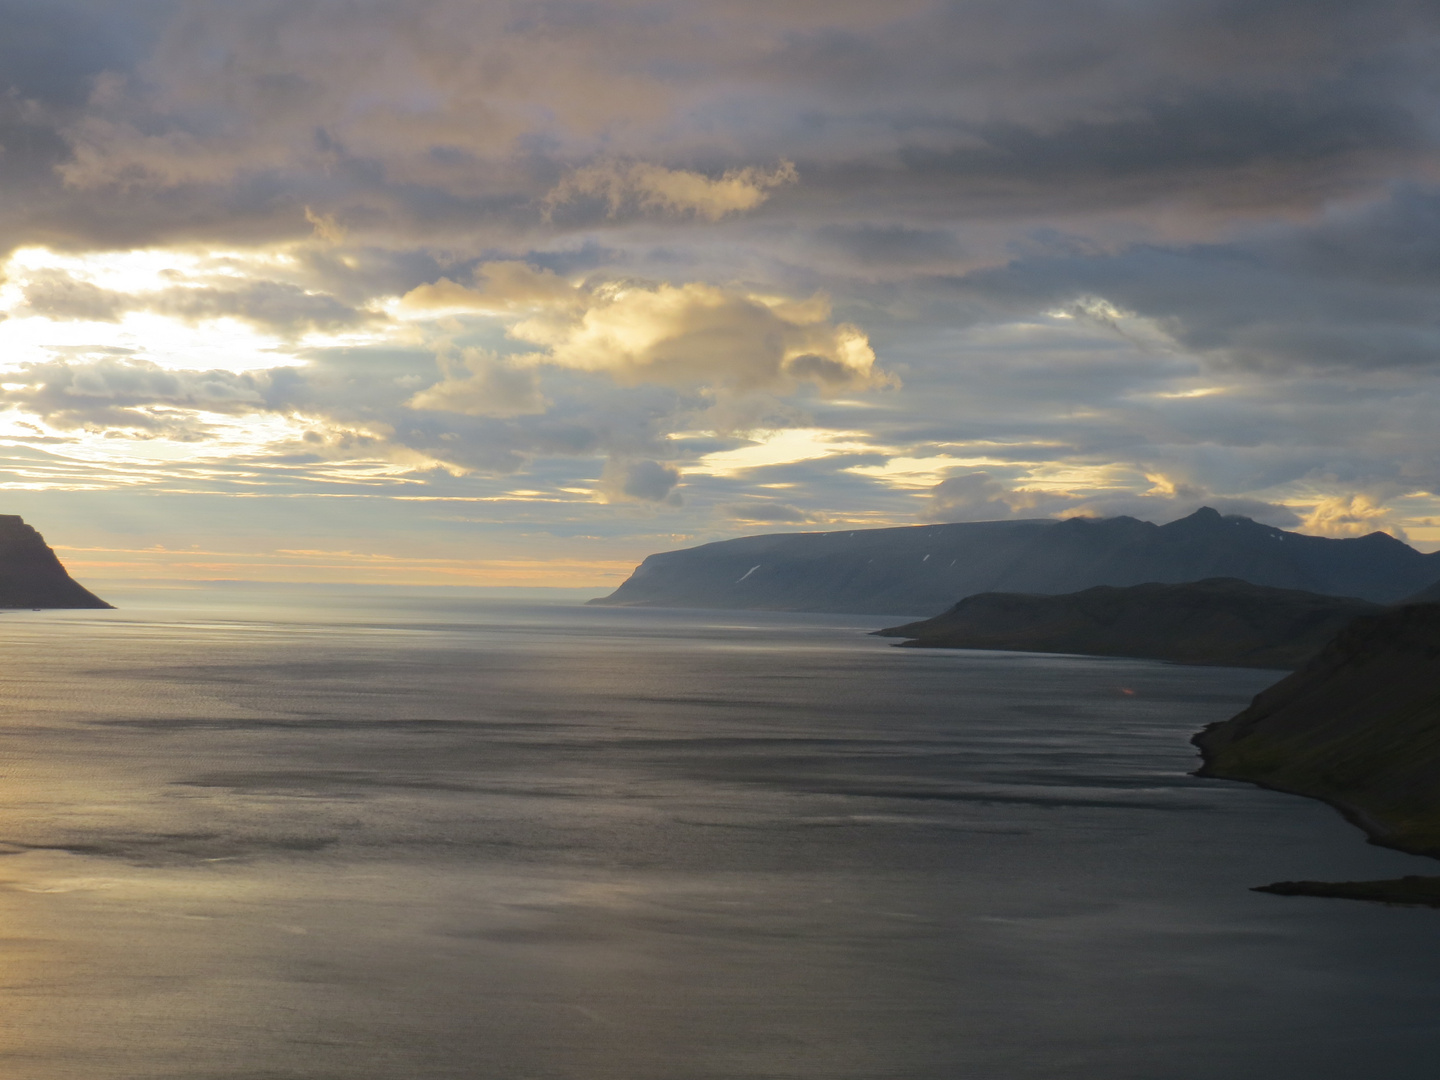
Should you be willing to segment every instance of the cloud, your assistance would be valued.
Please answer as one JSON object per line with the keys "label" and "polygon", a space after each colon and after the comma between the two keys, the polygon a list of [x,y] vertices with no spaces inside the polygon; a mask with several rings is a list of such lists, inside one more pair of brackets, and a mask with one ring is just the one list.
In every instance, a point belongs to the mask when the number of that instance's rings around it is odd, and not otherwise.
{"label": "cloud", "polygon": [[716,507],[717,512],[729,520],[743,524],[796,524],[809,523],[815,520],[811,515],[796,507],[785,503],[758,501],[753,500],[744,502],[721,504]]}
{"label": "cloud", "polygon": [[798,173],[793,163],[784,160],[770,172],[753,166],[728,170],[715,180],[701,173],[644,162],[608,162],[577,168],[547,194],[542,202],[548,215],[565,204],[588,198],[604,201],[612,218],[627,209],[675,214],[689,214],[715,222],[730,214],[751,210],[767,200],[772,189],[798,181]]}
{"label": "cloud", "polygon": [[1353,494],[1321,500],[1303,519],[1304,531],[1321,535],[1343,537],[1361,536],[1378,531],[1386,531],[1404,540],[1405,532],[1395,524],[1392,511],[1368,495]]}
{"label": "cloud", "polygon": [[651,460],[631,461],[612,459],[607,463],[602,475],[600,489],[607,501],[634,501],[667,504],[673,506],[681,506],[681,497],[674,489],[681,483],[681,472],[674,467]]}
{"label": "cloud", "polygon": [[1223,243],[1178,246],[1134,245],[1118,251],[1015,259],[1003,268],[979,270],[960,280],[962,289],[1010,304],[1068,307],[1073,313],[1093,315],[1098,310],[1150,320],[1152,337],[1220,366],[1253,371],[1373,371],[1435,367],[1440,359],[1440,309],[1434,289],[1440,282],[1440,188],[1407,185],[1377,204],[1337,210],[1315,222],[1269,228],[1257,234]]}
{"label": "cloud", "polygon": [[1035,218],[1122,206],[1134,221],[1322,206],[1329,199],[1379,190],[1395,173],[1434,164],[1430,55],[1438,20],[1430,5],[1390,0],[1297,9],[1292,3],[1167,0],[1146,6],[1052,1],[754,6],[750,1],[611,3],[515,9],[442,0],[348,4],[338,0],[196,0],[182,5],[125,0],[106,6],[63,1],[7,6],[1,43],[10,121],[0,120],[6,180],[22,179],[27,198],[0,212],[0,228],[21,242],[67,237],[141,244],[169,239],[298,239],[315,231],[361,243],[417,240],[481,251],[538,225],[544,213],[591,199],[613,213],[735,222],[798,171],[819,202],[792,199],[800,216],[883,228],[913,214],[931,227],[1019,214]]}
{"label": "cloud", "polygon": [[696,282],[682,284],[613,282],[570,285],[552,273],[513,263],[488,263],[479,268],[474,289],[445,279],[415,288],[401,299],[401,307],[412,311],[443,310],[524,316],[508,324],[509,337],[541,348],[531,362],[608,375],[623,385],[649,383],[677,387],[718,387],[742,392],[784,390],[806,381],[826,391],[884,386],[888,378],[875,367],[875,355],[863,330],[851,324],[832,322],[829,301],[821,295],[797,301],[736,288]]}
{"label": "cloud", "polygon": [[541,313],[510,327],[512,337],[544,347],[546,362],[583,371],[604,371],[623,383],[653,382],[675,386],[719,386],[742,391],[785,388],[805,379],[828,389],[874,386],[882,382],[867,337],[856,325],[831,323],[829,303],[822,297],[794,302],[701,283],[624,286],[595,289],[581,315]]}
{"label": "cloud", "polygon": [[[629,537],[625,557],[716,530],[843,520],[887,525],[926,516],[970,518],[1124,513],[1164,520],[1202,504],[1322,531],[1404,526],[1431,544],[1439,533],[1440,453],[1432,432],[1440,398],[1440,137],[1435,126],[1440,8],[1411,0],[1306,2],[987,0],[753,4],[753,0],[484,4],[453,0],[119,0],[0,4],[0,248],[46,249],[54,258],[10,261],[1,290],[7,416],[86,461],[106,461],[133,439],[189,439],[176,457],[236,454],[252,487],[506,499],[510,490],[544,492],[505,528]],[[734,450],[728,434],[808,432],[821,457],[750,456],[743,474],[706,473],[705,457]]]}
{"label": "cloud", "polygon": [[[976,471],[946,478],[930,490],[929,503],[921,515],[923,520],[940,522],[988,520],[1008,518],[1023,510],[1034,510],[1042,501],[1042,497],[1032,493],[1015,491],[986,471]],[[1062,498],[1051,502],[1069,501]]]}
{"label": "cloud", "polygon": [[384,317],[375,312],[356,308],[328,294],[288,282],[221,275],[204,275],[199,283],[189,282],[169,288],[129,292],[105,288],[61,269],[45,267],[18,272],[24,312],[57,321],[119,322],[127,312],[154,312],[191,325],[231,317],[292,339],[309,331],[336,331],[378,321]]}
{"label": "cloud", "polygon": [[457,365],[451,364],[452,372],[442,381],[415,395],[407,403],[412,409],[459,413],[471,416],[505,417],[545,412],[549,404],[541,391],[537,373],[532,369],[518,368],[482,350],[470,348],[461,353],[458,367],[469,374],[462,374],[453,370]]}
{"label": "cloud", "polygon": [[996,520],[1020,517],[1109,517],[1125,515],[1162,523],[1183,517],[1206,505],[1224,514],[1236,514],[1281,527],[1301,524],[1301,519],[1292,509],[1257,499],[1219,496],[1193,484],[1174,483],[1161,476],[1150,477],[1154,485],[1149,492],[1138,494],[1122,490],[1088,491],[1078,485],[1076,490],[1016,487],[982,470],[951,476],[932,487],[920,519],[934,522]]}
{"label": "cloud", "polygon": [[898,224],[834,224],[821,227],[816,234],[822,246],[841,251],[863,266],[927,267],[953,265],[963,258],[965,250],[953,232],[943,229],[921,229]]}
{"label": "cloud", "polygon": [[265,407],[262,380],[225,371],[170,371],[144,360],[107,358],[82,362],[62,361],[27,366],[5,376],[8,388],[0,392],[0,399],[61,430],[122,428],[144,433],[168,433],[174,437],[191,438],[198,426],[183,410],[232,414],[255,411]]}
{"label": "cloud", "polygon": [[122,313],[131,306],[124,295],[98,287],[92,283],[78,280],[60,270],[43,270],[32,274],[22,287],[22,294],[27,308],[33,313],[57,320],[118,321]]}
{"label": "cloud", "polygon": [[314,330],[336,330],[354,327],[380,318],[375,313],[356,309],[328,295],[312,292],[293,284],[261,280],[247,282],[231,288],[201,287],[178,288],[134,298],[136,308],[170,315],[190,323],[223,318],[235,318],[287,335]]}
{"label": "cloud", "polygon": [[496,315],[537,310],[581,311],[586,301],[584,289],[561,278],[553,270],[539,269],[517,261],[494,261],[482,264],[474,271],[475,287],[466,286],[443,276],[435,282],[418,285],[403,295],[399,302],[401,309],[412,312],[465,311]]}

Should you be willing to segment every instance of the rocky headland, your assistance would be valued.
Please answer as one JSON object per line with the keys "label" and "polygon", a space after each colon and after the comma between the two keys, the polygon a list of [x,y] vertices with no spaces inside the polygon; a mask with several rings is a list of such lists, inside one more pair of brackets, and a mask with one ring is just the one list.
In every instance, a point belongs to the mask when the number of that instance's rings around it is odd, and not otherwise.
{"label": "rocky headland", "polygon": [[101,609],[112,606],[74,581],[40,534],[16,515],[0,515],[0,608]]}
{"label": "rocky headland", "polygon": [[1257,696],[1248,708],[1230,720],[1208,726],[1193,739],[1204,759],[1199,775],[1252,782],[1274,789],[1321,799],[1337,807],[1377,842],[1416,854],[1440,856],[1440,604],[1408,605],[1356,619],[1306,665]]}
{"label": "rocky headland", "polygon": [[[1198,775],[1251,782],[1268,788],[1323,800],[1339,810],[1377,843],[1415,854],[1440,857],[1440,604],[1409,604],[1356,619],[1306,665],[1257,696],[1248,708],[1230,720],[1210,725],[1193,738],[1204,759]],[[1282,882],[1262,889],[1287,895],[1343,896],[1411,904],[1440,902],[1440,883],[1430,878],[1409,877],[1386,882]]]}
{"label": "rocky headland", "polygon": [[877,631],[878,635],[905,638],[904,647],[982,649],[1150,658],[1196,664],[1292,669],[1306,662],[1355,617],[1384,610],[1370,601],[1254,585],[1231,577],[1180,584],[1149,583],[1126,587],[1099,586],[1075,593],[1055,596],[1008,593],[984,593],[968,597],[938,617]]}

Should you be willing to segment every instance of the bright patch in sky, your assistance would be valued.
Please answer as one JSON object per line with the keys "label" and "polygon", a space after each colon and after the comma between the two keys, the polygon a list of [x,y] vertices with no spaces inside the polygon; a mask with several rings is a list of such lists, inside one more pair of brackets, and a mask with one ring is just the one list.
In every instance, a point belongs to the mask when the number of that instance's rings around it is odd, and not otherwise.
{"label": "bright patch in sky", "polygon": [[713,452],[702,457],[689,470],[698,474],[726,477],[736,476],[754,469],[821,459],[843,454],[876,453],[875,449],[863,440],[864,432],[834,431],[815,428],[792,428],[760,434],[750,445],[730,450]]}

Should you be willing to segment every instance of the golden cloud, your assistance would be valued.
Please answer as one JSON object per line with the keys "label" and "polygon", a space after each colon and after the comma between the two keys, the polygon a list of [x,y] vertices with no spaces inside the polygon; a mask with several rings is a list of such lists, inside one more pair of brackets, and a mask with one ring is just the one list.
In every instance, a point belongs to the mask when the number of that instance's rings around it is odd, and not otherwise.
{"label": "golden cloud", "polygon": [[543,413],[549,404],[541,393],[536,372],[532,369],[518,368],[484,350],[471,348],[462,351],[458,365],[445,365],[450,369],[443,381],[413,396],[407,404],[414,409],[450,412],[473,416],[507,417]]}
{"label": "golden cloud", "polygon": [[772,172],[753,167],[728,170],[717,180],[700,173],[641,162],[609,162],[578,168],[547,194],[543,202],[548,215],[556,207],[580,198],[601,198],[607,203],[611,217],[632,206],[644,211],[688,214],[714,221],[733,213],[750,210],[767,200],[772,189],[798,180],[798,172],[792,162],[782,161]]}
{"label": "golden cloud", "polygon": [[876,357],[865,332],[853,324],[833,322],[829,300],[820,294],[799,301],[704,283],[666,284],[569,284],[554,274],[517,263],[489,263],[480,268],[474,288],[445,279],[419,287],[401,299],[400,309],[414,312],[463,311],[515,318],[507,329],[512,338],[540,347],[526,362],[608,374],[622,385],[649,383],[680,387],[705,386],[742,391],[783,390],[807,381],[826,391],[887,385],[894,381],[876,367]]}

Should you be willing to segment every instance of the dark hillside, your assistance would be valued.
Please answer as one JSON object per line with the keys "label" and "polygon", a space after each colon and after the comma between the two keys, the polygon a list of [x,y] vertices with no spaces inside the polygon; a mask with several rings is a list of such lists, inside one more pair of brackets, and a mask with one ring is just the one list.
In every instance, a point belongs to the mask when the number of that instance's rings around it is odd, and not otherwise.
{"label": "dark hillside", "polygon": [[1246,781],[1327,801],[1343,810],[1381,843],[1416,853],[1440,856],[1440,604],[1410,605],[1357,619],[1306,666],[1258,695],[1248,709],[1231,719],[1208,727],[1194,738],[1205,760],[1201,775]]}
{"label": "dark hillside", "polygon": [[969,597],[938,617],[880,631],[880,635],[911,638],[904,646],[1010,650],[1151,658],[1201,664],[1294,669],[1309,659],[1355,617],[1383,610],[1369,601],[1259,586],[1228,578],[1176,585],[1151,583],[1128,587],[1101,586],[1061,596],[985,593]]}

